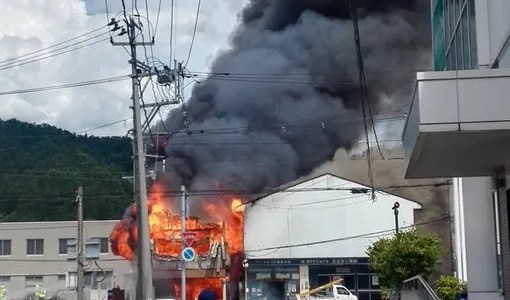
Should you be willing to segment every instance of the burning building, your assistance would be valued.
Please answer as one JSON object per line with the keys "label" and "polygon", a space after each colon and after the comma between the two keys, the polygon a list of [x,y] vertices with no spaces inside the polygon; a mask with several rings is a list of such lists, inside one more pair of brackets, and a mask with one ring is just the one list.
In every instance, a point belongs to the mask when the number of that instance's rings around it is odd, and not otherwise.
{"label": "burning building", "polygon": [[[195,299],[202,289],[209,288],[216,290],[218,295],[222,295],[224,281],[234,293],[239,280],[243,249],[243,211],[241,207],[242,202],[239,198],[232,196],[212,200],[206,199],[199,201],[204,213],[200,218],[196,216],[187,216],[185,231],[196,234],[193,246],[197,254],[195,261],[187,264],[187,288],[186,293],[188,299]],[[182,292],[180,288],[180,272],[181,236],[181,218],[180,211],[175,208],[180,206],[175,200],[180,203],[180,197],[169,197],[161,184],[156,183],[152,187],[148,197],[150,237],[153,256],[153,274],[156,291],[156,295],[172,295],[179,298]],[[113,252],[131,261],[134,261],[137,242],[136,209],[134,205],[128,208],[122,221],[116,225],[110,237]]]}
{"label": "burning building", "polygon": [[[170,265],[180,249],[176,198],[164,191],[178,191],[183,184],[190,190],[191,215],[186,224],[199,232],[197,246],[201,255],[210,255],[218,245],[223,255],[215,270],[214,285],[219,284],[223,270],[228,270],[233,283],[238,275],[236,266],[242,251],[242,212],[232,211],[232,203],[247,194],[264,193],[306,174],[324,162],[332,160],[337,149],[342,148],[349,150],[355,147],[368,121],[363,116],[362,94],[367,94],[374,128],[394,128],[387,122],[402,122],[412,90],[415,70],[430,65],[429,0],[365,0],[351,1],[358,8],[362,53],[368,90],[360,91],[358,68],[349,0],[251,0],[240,16],[240,25],[233,36],[230,50],[223,52],[213,63],[208,73],[189,72],[189,76],[200,82],[194,86],[191,96],[183,105],[171,111],[159,127],[169,131],[163,146],[166,157],[164,174],[160,174],[158,184],[152,188],[149,204],[151,231],[155,261]],[[131,207],[112,234],[113,249],[127,259],[132,259],[136,243],[135,210]],[[203,191],[217,191],[214,195]]]}

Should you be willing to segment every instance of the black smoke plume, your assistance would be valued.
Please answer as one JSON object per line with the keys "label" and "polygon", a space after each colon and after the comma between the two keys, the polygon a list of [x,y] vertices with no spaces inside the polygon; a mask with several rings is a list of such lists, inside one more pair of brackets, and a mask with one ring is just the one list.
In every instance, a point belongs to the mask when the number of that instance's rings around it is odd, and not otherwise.
{"label": "black smoke plume", "polygon": [[[353,28],[348,0],[252,0],[240,15],[241,24],[232,38],[231,49],[219,55],[213,64],[209,78],[194,86],[191,97],[184,106],[171,111],[163,126],[171,133],[165,150],[167,155],[166,170],[168,185],[176,188],[185,183],[191,190],[234,189],[260,191],[265,188],[274,187],[307,173],[320,164],[331,159],[338,148],[351,149],[363,135],[363,124]],[[354,2],[358,10],[362,51],[368,83],[370,104],[374,113],[383,108],[402,106],[408,102],[415,69],[430,65],[429,0],[359,0]]]}

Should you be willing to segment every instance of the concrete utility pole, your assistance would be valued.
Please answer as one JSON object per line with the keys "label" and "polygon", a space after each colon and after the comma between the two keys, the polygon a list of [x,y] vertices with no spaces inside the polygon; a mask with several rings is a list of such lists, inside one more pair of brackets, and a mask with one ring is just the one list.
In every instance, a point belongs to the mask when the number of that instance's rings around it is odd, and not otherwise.
{"label": "concrete utility pole", "polygon": [[[186,209],[187,195],[185,186],[181,186],[181,190],[182,194],[181,199],[181,252],[183,253],[186,246],[185,244],[186,242],[184,237],[184,233],[186,230]],[[181,253],[181,296],[181,300],[186,300],[186,261]]]}
{"label": "concrete utility pole", "polygon": [[132,71],[131,75],[132,81],[133,136],[134,142],[134,163],[135,199],[137,211],[137,230],[138,234],[137,253],[137,277],[136,300],[148,300],[153,299],[152,257],[149,236],[148,210],[147,199],[146,172],[145,165],[144,146],[141,117],[140,92],[140,81],[142,77],[152,75],[150,74],[142,74],[137,67],[139,63],[137,60],[137,46],[144,45],[152,45],[154,42],[137,42],[136,39],[138,26],[133,17],[129,17],[129,20],[125,20],[127,24],[128,43],[118,43],[111,40],[112,45],[129,46],[131,58],[129,61]]}
{"label": "concrete utility pole", "polygon": [[83,237],[83,188],[81,185],[77,190],[76,203],[77,201],[77,241],[76,245],[77,249],[77,300],[84,300],[84,270],[83,265],[84,267],[83,258],[84,260],[83,253],[84,244]]}
{"label": "concrete utility pole", "polygon": [[[137,230],[138,234],[137,253],[137,262],[138,278],[136,292],[136,300],[149,300],[154,298],[152,271],[152,256],[149,235],[146,175],[143,130],[150,128],[150,123],[157,114],[160,108],[165,105],[180,104],[181,98],[179,95],[172,100],[165,100],[154,103],[150,103],[140,104],[141,95],[147,86],[149,81],[142,88],[140,83],[141,79],[145,77],[157,76],[159,84],[169,85],[173,83],[176,78],[180,79],[184,77],[181,68],[180,73],[165,66],[163,70],[159,70],[144,63],[137,60],[137,46],[150,46],[154,44],[154,39],[153,35],[150,42],[144,42],[142,32],[143,24],[134,22],[137,16],[128,16],[125,11],[123,20],[112,19],[107,26],[114,26],[111,30],[111,32],[121,31],[116,36],[118,37],[127,34],[129,42],[115,42],[113,36],[109,37],[113,46],[129,46],[131,57],[129,61],[132,71],[131,75],[132,83],[133,135],[134,179],[135,195],[135,199],[137,210]],[[146,115],[146,119],[142,124],[141,115],[141,109],[151,108],[150,112]],[[118,24],[126,22],[127,30]],[[141,36],[143,41],[137,41],[136,36]]]}
{"label": "concrete utility pole", "polygon": [[129,42],[131,50],[132,82],[133,118],[134,123],[135,163],[135,197],[137,205],[138,239],[137,255],[138,271],[138,277],[136,293],[137,300],[142,300],[153,299],[152,266],[151,250],[149,236],[146,176],[143,137],[141,127],[140,85],[140,80],[137,68],[136,49],[137,45],[136,40],[136,28],[133,17],[128,22],[128,28]]}

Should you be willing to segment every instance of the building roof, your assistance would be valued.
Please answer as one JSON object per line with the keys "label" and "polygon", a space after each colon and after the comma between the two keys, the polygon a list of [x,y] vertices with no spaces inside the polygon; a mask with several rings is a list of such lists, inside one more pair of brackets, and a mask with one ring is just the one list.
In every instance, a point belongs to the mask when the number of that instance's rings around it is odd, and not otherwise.
{"label": "building roof", "polygon": [[[329,171],[324,173],[310,178],[300,178],[294,181],[282,185],[273,191],[269,193],[265,194],[261,196],[258,196],[245,202],[245,204],[251,203],[254,204],[260,200],[272,195],[292,188],[307,182],[326,176],[331,176],[343,180],[350,182],[357,185],[362,186],[362,188],[366,189],[366,192],[369,192],[372,188],[362,183],[348,179],[344,177],[330,173]],[[418,204],[421,209],[422,204],[417,201],[400,196],[384,190],[385,187],[375,187],[374,189],[379,192],[397,197],[404,200],[412,202]],[[344,189],[353,191],[355,189],[359,190],[361,188],[348,188]]]}

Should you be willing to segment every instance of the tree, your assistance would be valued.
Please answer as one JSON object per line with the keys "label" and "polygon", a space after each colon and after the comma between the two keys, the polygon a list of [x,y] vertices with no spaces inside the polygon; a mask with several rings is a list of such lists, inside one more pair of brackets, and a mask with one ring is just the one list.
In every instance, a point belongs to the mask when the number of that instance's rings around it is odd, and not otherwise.
{"label": "tree", "polygon": [[441,299],[446,300],[455,300],[459,297],[465,286],[458,278],[452,276],[446,275],[441,275],[436,282],[435,289],[437,294]]}
{"label": "tree", "polygon": [[421,233],[415,230],[404,231],[391,238],[383,238],[375,242],[368,248],[367,253],[369,257],[369,265],[372,270],[377,273],[382,286],[401,288],[404,280],[417,275],[420,275],[426,278],[432,273],[435,264],[443,252],[440,242],[440,239],[436,236]]}

